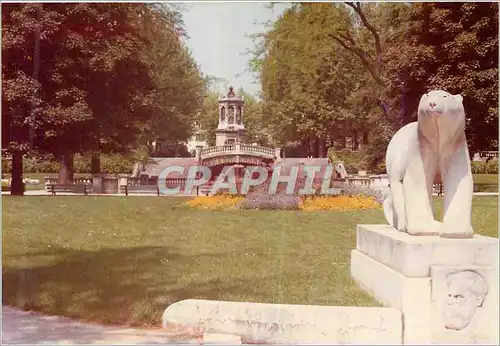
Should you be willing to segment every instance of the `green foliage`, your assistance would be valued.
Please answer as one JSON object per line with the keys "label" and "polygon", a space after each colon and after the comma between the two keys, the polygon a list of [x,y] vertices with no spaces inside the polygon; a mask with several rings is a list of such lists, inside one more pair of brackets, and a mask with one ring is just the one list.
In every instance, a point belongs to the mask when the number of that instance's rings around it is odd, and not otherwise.
{"label": "green foliage", "polygon": [[277,21],[269,25],[266,32],[252,35],[257,44],[251,54],[250,68],[261,75],[263,105],[263,123],[275,144],[293,147],[293,152],[321,157],[330,146],[339,149],[346,148],[346,138],[350,137],[355,144],[361,142],[365,152],[364,165],[373,172],[381,171],[388,142],[398,128],[415,119],[416,111],[421,95],[430,89],[439,88],[463,95],[467,118],[467,135],[473,151],[497,147],[498,123],[498,3],[351,3],[343,4],[296,3],[287,8]]}
{"label": "green foliage", "polygon": [[[135,162],[137,162],[133,155],[115,154],[103,154],[101,157],[101,171],[104,173],[116,174],[123,173],[131,173]],[[45,155],[41,156],[37,156],[25,157],[23,160],[24,173],[58,173],[60,168],[60,161],[56,159],[53,155]],[[76,173],[91,173],[91,160],[90,155],[85,155],[77,154],[74,158],[73,168]],[[1,172],[3,173],[10,173],[9,165],[5,159],[2,164],[7,168]]]}
{"label": "green foliage", "polygon": [[204,97],[202,106],[196,117],[196,124],[200,133],[201,138],[207,142],[209,146],[214,146],[216,138],[216,131],[219,117],[218,112],[219,107],[218,104],[219,95],[215,92],[207,89]]}
{"label": "green foliage", "polygon": [[2,175],[6,173],[10,173],[12,168],[12,165],[10,160],[6,160],[2,155]]}
{"label": "green foliage", "polygon": [[368,170],[369,166],[367,160],[367,154],[362,150],[357,151],[353,151],[348,149],[336,150],[331,147],[328,151],[328,159],[332,162],[338,161],[342,161],[346,169],[349,174],[357,174],[358,171],[363,170]]}
{"label": "green foliage", "polygon": [[473,174],[498,174],[498,159],[492,159],[487,162],[485,161],[477,161],[471,162],[471,169]]}
{"label": "green foliage", "polygon": [[[96,152],[103,153],[128,153],[149,140],[185,141],[190,136],[193,117],[200,106],[203,81],[195,62],[181,39],[185,33],[182,27],[182,18],[176,6],[168,4],[98,3],[30,4],[2,4],[2,147],[12,152],[29,153],[35,151],[52,155],[58,159],[78,153]],[[106,169],[116,170],[123,166],[115,162]]]}
{"label": "green foliage", "polygon": [[23,160],[23,171],[27,173],[55,173],[59,171],[60,162],[50,155],[43,157],[25,157]]}
{"label": "green foliage", "polygon": [[129,158],[121,155],[113,154],[103,156],[101,160],[101,164],[102,172],[113,174],[124,173],[132,173],[133,167],[135,162]]}
{"label": "green foliage", "polygon": [[493,150],[499,145],[496,141],[498,134],[498,3],[493,2],[487,3],[412,3],[408,28],[400,44],[389,47],[387,57],[390,61],[387,78],[391,81],[386,95],[396,100],[401,110],[402,122],[407,123],[415,119],[420,95],[431,89],[444,89],[451,93],[463,95],[467,119],[467,138],[472,151],[481,150]]}
{"label": "green foliage", "polygon": [[499,163],[498,159],[492,159],[488,161],[487,168],[487,173],[492,174],[498,174],[499,172]]}

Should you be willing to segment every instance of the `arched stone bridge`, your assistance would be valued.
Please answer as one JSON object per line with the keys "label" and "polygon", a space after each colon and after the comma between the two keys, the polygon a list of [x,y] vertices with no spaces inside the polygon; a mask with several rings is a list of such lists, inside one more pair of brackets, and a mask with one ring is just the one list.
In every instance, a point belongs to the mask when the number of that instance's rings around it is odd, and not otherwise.
{"label": "arched stone bridge", "polygon": [[232,165],[236,164],[258,166],[271,166],[278,157],[279,159],[279,149],[270,148],[245,144],[237,143],[220,146],[207,147],[201,150],[200,155],[200,160],[202,165],[208,167],[212,167],[224,165]]}

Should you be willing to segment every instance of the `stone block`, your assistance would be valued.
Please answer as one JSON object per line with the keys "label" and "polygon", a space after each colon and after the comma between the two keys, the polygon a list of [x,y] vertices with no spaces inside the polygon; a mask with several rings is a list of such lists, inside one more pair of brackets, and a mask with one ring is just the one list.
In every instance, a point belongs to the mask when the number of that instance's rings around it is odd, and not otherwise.
{"label": "stone block", "polygon": [[237,335],[228,334],[212,333],[204,333],[203,338],[203,344],[206,345],[238,345],[242,344],[241,341],[241,337]]}
{"label": "stone block", "polygon": [[356,250],[351,250],[351,265],[350,269],[351,277],[365,290],[381,303],[386,306],[401,309],[402,305],[402,299],[403,289],[405,282],[408,278],[387,266]]}
{"label": "stone block", "polygon": [[401,310],[404,322],[403,340],[405,344],[411,344],[420,345],[429,343],[432,338],[430,325],[431,307],[430,303],[431,291],[431,285],[430,278],[413,278],[407,277],[391,268],[356,250],[352,250],[351,255],[351,275],[359,285],[381,303],[387,306]]}
{"label": "stone block", "polygon": [[243,343],[300,344],[402,344],[402,320],[400,311],[392,308],[315,306],[213,301],[189,299],[172,304],[165,311],[162,319],[164,327],[179,326],[195,330],[201,330],[207,333],[226,333],[240,336]]}
{"label": "stone block", "polygon": [[430,273],[430,267],[434,265],[446,266],[451,265],[474,265],[498,267],[498,239],[477,235],[469,239],[451,239],[434,236],[411,236],[404,232],[400,232],[388,225],[357,225],[357,250],[395,270],[409,277],[428,277]]}

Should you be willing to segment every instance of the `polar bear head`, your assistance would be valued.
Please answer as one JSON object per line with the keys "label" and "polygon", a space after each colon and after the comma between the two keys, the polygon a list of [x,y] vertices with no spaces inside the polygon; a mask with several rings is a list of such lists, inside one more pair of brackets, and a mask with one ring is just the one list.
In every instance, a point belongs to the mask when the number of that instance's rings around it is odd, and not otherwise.
{"label": "polar bear head", "polygon": [[445,91],[441,90],[433,90],[428,93],[424,94],[421,98],[418,109],[419,116],[427,116],[450,115],[455,115],[459,117],[464,115],[463,99],[461,95],[453,95]]}
{"label": "polar bear head", "polygon": [[418,115],[419,131],[421,135],[432,141],[437,140],[442,144],[446,141],[452,141],[464,133],[465,127],[465,112],[463,104],[463,98],[460,94],[454,95],[442,90],[433,90],[423,95],[420,100],[418,108]]}

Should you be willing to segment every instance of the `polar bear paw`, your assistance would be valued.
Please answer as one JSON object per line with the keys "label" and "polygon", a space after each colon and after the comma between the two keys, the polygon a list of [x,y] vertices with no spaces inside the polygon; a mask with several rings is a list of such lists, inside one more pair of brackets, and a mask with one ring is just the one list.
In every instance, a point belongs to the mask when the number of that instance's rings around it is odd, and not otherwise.
{"label": "polar bear paw", "polygon": [[445,224],[444,223],[441,227],[439,234],[439,237],[443,238],[464,239],[468,238],[472,238],[474,234],[473,230],[471,226],[466,229],[463,228],[465,227],[456,227]]}
{"label": "polar bear paw", "polygon": [[440,231],[442,230],[442,223],[438,221],[434,220],[432,220],[432,222],[425,224],[420,224],[410,228],[409,226],[408,230],[408,234],[416,236],[435,236],[440,235]]}

